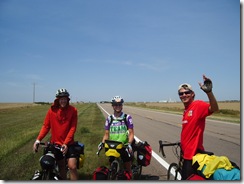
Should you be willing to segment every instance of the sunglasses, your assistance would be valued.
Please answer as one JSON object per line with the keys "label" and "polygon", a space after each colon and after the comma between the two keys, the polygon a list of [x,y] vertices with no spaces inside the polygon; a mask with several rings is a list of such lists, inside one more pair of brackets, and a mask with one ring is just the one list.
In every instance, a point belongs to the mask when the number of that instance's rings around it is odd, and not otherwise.
{"label": "sunglasses", "polygon": [[192,93],[192,91],[188,90],[190,91],[180,92],[178,93],[180,97],[181,96],[184,94],[186,94],[187,95]]}
{"label": "sunglasses", "polygon": [[113,106],[122,106],[122,104],[113,104]]}

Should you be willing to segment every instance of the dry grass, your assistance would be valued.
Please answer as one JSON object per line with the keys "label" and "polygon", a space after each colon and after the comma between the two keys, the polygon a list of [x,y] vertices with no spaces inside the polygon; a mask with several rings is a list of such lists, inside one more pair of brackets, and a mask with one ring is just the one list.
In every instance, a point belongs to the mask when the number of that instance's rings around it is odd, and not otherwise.
{"label": "dry grass", "polygon": [[20,107],[28,107],[33,106],[38,104],[30,103],[0,103],[0,109],[6,109]]}
{"label": "dry grass", "polygon": [[240,102],[219,102],[218,105],[219,103],[219,107],[222,111],[222,109],[235,110],[240,112]]}
{"label": "dry grass", "polygon": [[[208,118],[212,119],[221,120],[225,121],[234,122],[240,123],[240,102],[218,102],[219,108],[219,112],[218,112],[215,113]],[[148,102],[147,103],[140,102],[138,103],[126,103],[126,105],[127,105],[144,108],[155,109],[163,111],[168,112],[179,114],[182,114],[183,110],[184,112],[184,107],[182,103],[181,102],[169,103]]]}
{"label": "dry grass", "polygon": [[[174,108],[179,109],[184,109],[184,107],[182,103],[181,102],[169,103],[161,103],[153,102],[149,102],[144,104],[148,107],[153,107],[151,106],[158,107]],[[233,110],[241,112],[240,111],[240,102],[218,102],[219,108],[221,110],[225,109],[228,110]],[[143,104],[145,103],[140,103]]]}

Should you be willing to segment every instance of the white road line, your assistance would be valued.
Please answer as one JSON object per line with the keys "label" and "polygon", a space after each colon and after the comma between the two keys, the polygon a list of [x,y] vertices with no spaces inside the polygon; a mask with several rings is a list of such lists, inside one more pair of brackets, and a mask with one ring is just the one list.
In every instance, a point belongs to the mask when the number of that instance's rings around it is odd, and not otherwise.
{"label": "white road line", "polygon": [[[164,160],[157,154],[152,150],[152,155],[161,165],[167,169],[168,169],[169,165],[169,164]],[[97,105],[108,115],[110,115],[107,111],[98,104]],[[141,141],[138,137],[134,136],[135,140],[137,141]]]}

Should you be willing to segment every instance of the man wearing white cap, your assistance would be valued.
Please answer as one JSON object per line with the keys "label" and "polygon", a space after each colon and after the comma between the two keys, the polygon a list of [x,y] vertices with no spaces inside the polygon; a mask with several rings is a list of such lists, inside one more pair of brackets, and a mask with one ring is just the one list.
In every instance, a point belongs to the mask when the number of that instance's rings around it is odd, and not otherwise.
{"label": "man wearing white cap", "polygon": [[180,85],[178,89],[178,93],[180,98],[184,105],[185,109],[183,115],[182,121],[181,142],[181,149],[182,147],[184,161],[182,171],[182,178],[183,180],[187,179],[190,175],[194,173],[192,166],[192,158],[195,154],[199,152],[204,151],[203,142],[203,135],[205,127],[206,117],[219,110],[218,104],[212,91],[212,81],[204,75],[203,76],[204,83],[199,83],[200,88],[208,95],[209,103],[205,102],[201,100],[194,100],[195,94],[190,84],[185,83]]}

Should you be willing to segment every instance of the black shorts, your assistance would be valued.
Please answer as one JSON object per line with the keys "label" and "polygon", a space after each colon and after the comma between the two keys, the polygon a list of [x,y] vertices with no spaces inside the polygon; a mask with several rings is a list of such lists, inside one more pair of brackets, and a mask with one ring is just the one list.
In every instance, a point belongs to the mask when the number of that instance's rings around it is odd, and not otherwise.
{"label": "black shorts", "polygon": [[68,158],[75,158],[79,157],[79,154],[77,154],[74,148],[75,146],[75,144],[71,144],[73,145],[68,145],[68,150],[65,156],[64,156],[60,150],[61,149],[56,149],[55,154],[56,161],[57,160],[61,160],[65,158],[67,159]]}

